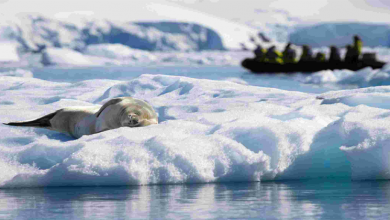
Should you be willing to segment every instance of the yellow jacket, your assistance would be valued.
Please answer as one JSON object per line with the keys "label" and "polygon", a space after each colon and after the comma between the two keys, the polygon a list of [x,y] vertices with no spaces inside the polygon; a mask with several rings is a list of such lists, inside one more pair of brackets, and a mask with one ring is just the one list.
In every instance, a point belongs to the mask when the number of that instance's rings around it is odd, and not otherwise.
{"label": "yellow jacket", "polygon": [[361,40],[355,40],[354,43],[353,47],[358,53],[360,55],[362,51],[363,43]]}
{"label": "yellow jacket", "polygon": [[266,56],[266,62],[274,63],[278,63],[282,64],[283,63],[282,54],[280,52],[273,48],[271,50],[271,48],[267,51]]}

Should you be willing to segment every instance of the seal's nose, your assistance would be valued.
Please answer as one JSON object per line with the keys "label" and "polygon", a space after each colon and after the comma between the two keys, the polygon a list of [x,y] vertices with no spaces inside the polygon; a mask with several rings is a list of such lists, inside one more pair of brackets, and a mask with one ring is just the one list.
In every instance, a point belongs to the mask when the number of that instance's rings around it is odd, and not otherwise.
{"label": "seal's nose", "polygon": [[138,117],[134,117],[131,115],[127,116],[129,117],[130,124],[135,125],[139,123],[139,121]]}
{"label": "seal's nose", "polygon": [[133,117],[132,116],[131,123],[135,125],[136,124],[138,124],[139,120],[137,119],[139,118]]}

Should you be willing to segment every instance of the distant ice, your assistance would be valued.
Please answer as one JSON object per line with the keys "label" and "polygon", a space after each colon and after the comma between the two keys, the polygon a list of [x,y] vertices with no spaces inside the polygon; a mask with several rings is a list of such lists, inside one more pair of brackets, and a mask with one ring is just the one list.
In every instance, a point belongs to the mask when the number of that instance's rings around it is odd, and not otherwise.
{"label": "distant ice", "polygon": [[359,35],[364,43],[365,46],[372,47],[386,47],[390,46],[389,36],[390,34],[390,25],[386,24],[366,23],[339,22],[335,23],[323,23],[298,27],[290,33],[289,40],[294,44],[301,45],[305,44],[309,45],[313,47],[320,47],[334,45],[340,47],[344,47],[348,44],[353,44],[353,35]]}
{"label": "distant ice", "polygon": [[[190,65],[223,66],[236,66],[240,64],[241,60],[248,56],[252,56],[251,52],[247,51],[240,52],[234,51],[212,51],[190,52],[151,52],[132,48],[119,44],[98,44],[94,45],[90,45],[84,50],[80,52],[66,48],[48,48],[43,51],[38,60],[32,58],[38,56],[34,54],[27,55],[23,57],[24,63],[20,62],[19,66],[23,66],[26,65],[35,67],[43,64],[45,66],[66,66],[70,67],[85,66],[130,66],[153,65]],[[29,59],[33,62],[28,62]]]}
{"label": "distant ice", "polygon": [[[175,19],[171,20],[159,20],[147,22],[143,21],[111,21],[104,19],[98,19],[76,23],[69,21],[62,21],[42,16],[38,14],[29,14],[25,15],[19,15],[5,21],[0,24],[0,39],[17,42],[24,52],[37,52],[41,46],[63,48],[67,48],[80,51],[85,50],[88,45],[99,44],[121,44],[132,48],[153,51],[190,51],[213,50],[240,49],[240,42],[249,42],[249,33],[256,34],[254,29],[216,18],[209,18],[209,25],[205,24],[201,21],[206,19],[208,15],[204,15],[197,18],[199,22]],[[155,7],[159,4],[153,4]]]}

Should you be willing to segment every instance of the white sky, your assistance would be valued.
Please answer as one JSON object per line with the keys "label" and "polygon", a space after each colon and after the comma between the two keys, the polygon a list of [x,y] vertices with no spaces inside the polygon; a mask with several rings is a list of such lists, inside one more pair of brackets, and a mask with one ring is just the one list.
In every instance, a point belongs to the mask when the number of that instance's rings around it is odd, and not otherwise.
{"label": "white sky", "polygon": [[176,4],[228,19],[241,18],[240,20],[245,19],[256,19],[255,9],[268,10],[272,10],[279,9],[289,11],[292,16],[301,18],[304,22],[321,21],[360,21],[389,23],[390,19],[390,0],[65,0],[0,0],[0,15],[6,16],[26,12],[38,12],[48,16],[54,16],[64,19],[71,15],[83,15],[100,18],[107,18],[115,20],[151,20],[161,18],[161,14],[169,14],[169,12],[154,11],[150,11],[147,6],[149,3]]}

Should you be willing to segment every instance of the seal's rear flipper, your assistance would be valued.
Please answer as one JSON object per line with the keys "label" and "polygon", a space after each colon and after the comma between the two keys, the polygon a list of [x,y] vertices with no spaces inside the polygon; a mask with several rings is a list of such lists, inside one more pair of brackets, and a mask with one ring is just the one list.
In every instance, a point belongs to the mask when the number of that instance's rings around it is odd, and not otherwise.
{"label": "seal's rear flipper", "polygon": [[4,123],[2,124],[13,126],[17,126],[34,127],[46,128],[51,127],[51,125],[50,120],[55,116],[58,111],[55,112],[37,119],[29,121],[15,122]]}

